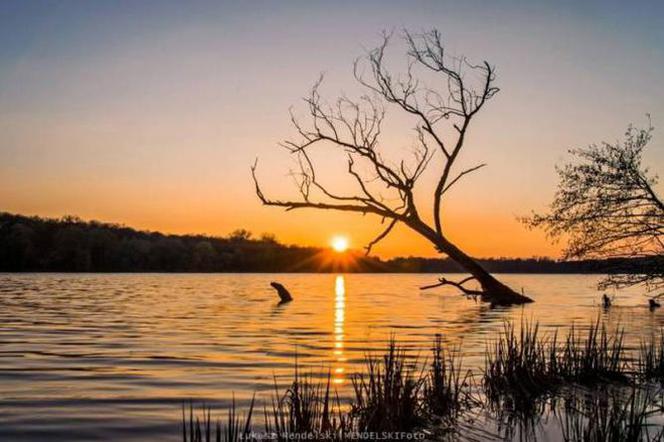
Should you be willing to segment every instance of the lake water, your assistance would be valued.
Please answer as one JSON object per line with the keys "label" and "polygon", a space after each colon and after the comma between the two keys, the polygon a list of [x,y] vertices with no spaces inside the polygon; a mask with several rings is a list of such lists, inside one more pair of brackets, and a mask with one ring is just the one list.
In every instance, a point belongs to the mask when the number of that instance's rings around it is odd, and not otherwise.
{"label": "lake water", "polygon": [[[640,338],[660,329],[664,322],[664,312],[650,312],[639,289],[615,292],[615,306],[606,312],[600,308],[595,275],[503,275],[499,278],[518,290],[522,288],[537,302],[524,307],[492,309],[462,297],[449,287],[421,292],[418,287],[435,281],[436,275],[356,274],[0,274],[0,441],[180,440],[180,409],[183,399],[204,402],[221,411],[234,397],[244,405],[256,391],[259,399],[269,399],[275,380],[282,385],[292,377],[296,355],[299,366],[321,373],[330,372],[342,396],[349,392],[349,374],[359,369],[365,354],[382,350],[391,337],[425,356],[436,332],[447,342],[461,347],[468,367],[482,365],[485,343],[500,334],[505,320],[536,319],[545,330],[585,325],[598,318],[612,326],[624,326],[629,347],[636,347]],[[271,281],[280,281],[294,294],[295,301],[279,307],[276,293],[268,286]]]}

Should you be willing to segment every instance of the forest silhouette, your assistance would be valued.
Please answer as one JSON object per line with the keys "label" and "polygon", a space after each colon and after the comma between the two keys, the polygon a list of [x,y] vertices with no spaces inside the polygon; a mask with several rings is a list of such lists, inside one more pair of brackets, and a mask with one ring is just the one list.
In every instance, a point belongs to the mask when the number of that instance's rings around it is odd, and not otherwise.
{"label": "forest silhouette", "polygon": [[[47,218],[0,213],[0,271],[103,272],[321,272],[428,273],[463,272],[453,260],[445,258],[401,257],[385,260],[353,251],[340,254],[326,248],[308,247],[284,244],[268,233],[255,238],[248,230],[240,229],[225,237],[198,235],[171,235],[157,232],[141,231],[123,225],[83,220],[77,217]],[[492,258],[477,260],[490,271],[501,273],[605,273],[610,269],[637,269],[634,262],[614,260],[559,261],[547,258]]]}

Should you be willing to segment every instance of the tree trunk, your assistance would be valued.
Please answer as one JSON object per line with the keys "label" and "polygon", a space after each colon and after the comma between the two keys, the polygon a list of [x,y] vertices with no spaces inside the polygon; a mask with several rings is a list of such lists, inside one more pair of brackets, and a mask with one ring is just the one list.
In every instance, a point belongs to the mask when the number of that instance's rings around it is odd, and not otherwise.
{"label": "tree trunk", "polygon": [[479,283],[482,289],[482,293],[480,297],[482,301],[491,303],[491,305],[500,305],[504,306],[524,304],[534,302],[531,298],[518,293],[499,281],[487,271],[475,260],[445,238],[423,224],[418,224],[410,226],[422,234],[434,244],[440,252],[444,253],[474,277]]}
{"label": "tree trunk", "polygon": [[482,292],[481,299],[494,305],[508,305],[523,304],[533,302],[531,298],[518,293],[499,281],[487,271],[476,261],[444,238],[440,238],[438,246],[440,250],[447,255],[475,278],[479,283],[482,288]]}

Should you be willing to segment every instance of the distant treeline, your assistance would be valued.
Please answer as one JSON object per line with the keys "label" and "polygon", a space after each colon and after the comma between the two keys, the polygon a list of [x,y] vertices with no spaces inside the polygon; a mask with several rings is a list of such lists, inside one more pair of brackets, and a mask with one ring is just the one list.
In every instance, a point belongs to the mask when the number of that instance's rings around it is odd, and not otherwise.
{"label": "distant treeline", "polygon": [[[561,261],[548,258],[488,258],[490,259],[476,259],[484,268],[493,273],[538,273],[563,274],[586,273],[590,274],[623,273],[634,274],[641,273],[640,269],[650,265],[648,259],[621,259],[599,260],[569,261]],[[449,273],[464,272],[456,263],[448,259],[409,257],[407,258],[395,258],[385,263],[397,272],[424,273]]]}
{"label": "distant treeline", "polygon": [[[358,254],[349,259],[326,249],[285,245],[279,242],[271,234],[254,238],[247,230],[237,230],[227,237],[214,237],[199,235],[168,235],[156,232],[140,231],[124,226],[93,221],[86,222],[76,217],[52,219],[0,213],[0,271],[106,272],[376,272],[459,272],[457,265],[448,259],[432,259],[412,257],[383,260]],[[606,273],[607,263],[602,261],[562,262],[544,258],[522,259],[499,259],[479,260],[489,271],[508,273]]]}
{"label": "distant treeline", "polygon": [[[199,235],[169,235],[156,232],[140,231],[124,226],[93,221],[86,222],[76,217],[69,216],[58,219],[51,219],[0,213],[0,271],[114,272],[305,272],[346,270],[347,261],[330,259],[330,253],[319,248],[282,245],[272,235],[264,235],[254,239],[249,231],[237,230],[227,237],[214,237]],[[360,257],[348,271],[375,271],[385,264],[377,259]]]}

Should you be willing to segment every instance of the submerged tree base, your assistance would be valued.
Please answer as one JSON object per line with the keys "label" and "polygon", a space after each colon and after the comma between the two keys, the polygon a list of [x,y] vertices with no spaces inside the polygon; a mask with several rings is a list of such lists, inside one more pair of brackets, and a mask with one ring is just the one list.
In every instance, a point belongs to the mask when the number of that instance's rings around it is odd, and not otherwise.
{"label": "submerged tree base", "polygon": [[481,300],[489,303],[493,306],[504,306],[521,305],[534,302],[532,299],[524,295],[518,293],[506,286],[505,286],[484,292],[480,295]]}

